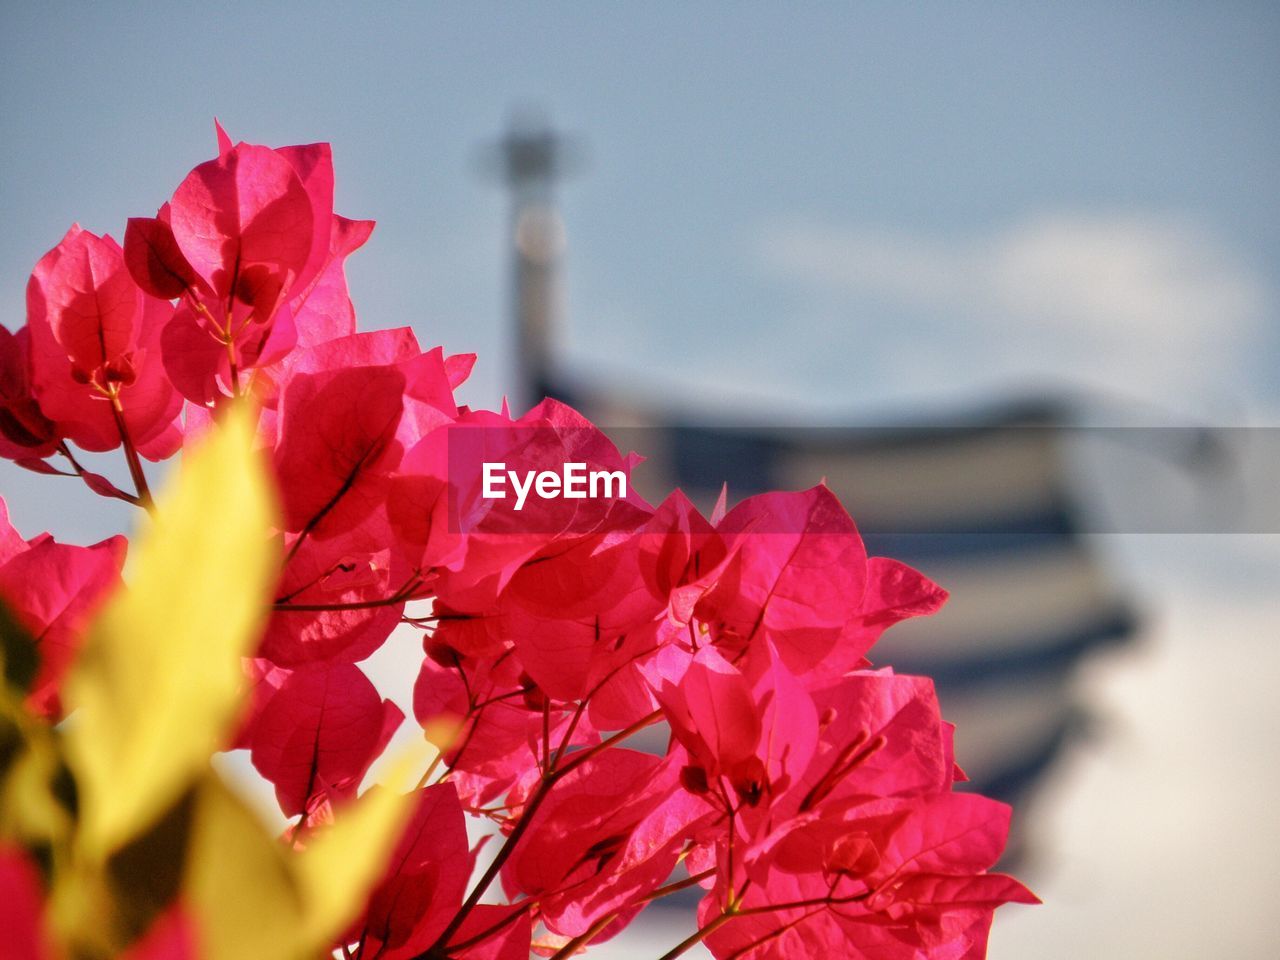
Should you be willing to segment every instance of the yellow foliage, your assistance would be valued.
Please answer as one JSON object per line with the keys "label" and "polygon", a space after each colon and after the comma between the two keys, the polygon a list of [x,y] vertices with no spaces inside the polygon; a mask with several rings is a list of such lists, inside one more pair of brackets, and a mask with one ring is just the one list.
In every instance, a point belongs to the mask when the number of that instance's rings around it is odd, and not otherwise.
{"label": "yellow foliage", "polygon": [[53,786],[62,768],[52,735],[42,723],[29,715],[20,700],[7,689],[0,687],[0,749],[5,757],[0,771],[0,839],[31,845],[51,845],[65,843],[71,832],[71,815],[66,804],[56,797]]}
{"label": "yellow foliage", "polygon": [[336,822],[308,840],[306,849],[295,852],[267,834],[254,815],[211,773],[198,787],[183,887],[185,903],[194,913],[201,936],[202,960],[304,960],[326,954],[333,942],[355,920],[371,887],[380,877],[410,810],[403,793],[378,787],[339,812]]}
{"label": "yellow foliage", "polygon": [[194,912],[200,933],[203,960],[248,960],[252,958],[296,960],[316,955],[319,941],[313,941],[299,925],[303,911],[302,898],[291,869],[292,851],[267,833],[256,817],[211,774],[198,788],[184,887],[185,898]]}
{"label": "yellow foliage", "polygon": [[[20,691],[0,683],[0,745],[7,746],[0,770],[0,837],[49,854],[48,927],[67,957],[94,960],[118,955],[176,902],[189,915],[202,960],[307,960],[323,956],[358,915],[372,885],[378,881],[411,808],[400,789],[376,788],[336,813],[332,824],[309,832],[300,851],[274,837],[210,767],[210,755],[227,745],[246,690],[240,660],[256,647],[281,561],[272,530],[276,510],[268,472],[255,448],[251,411],[236,407],[186,459],[154,520],[133,547],[130,585],[106,602],[64,687],[65,702],[75,711],[61,728],[52,729],[25,711]],[[391,766],[391,781],[409,786],[420,757],[406,754]],[[59,799],[55,787],[71,770],[79,803],[74,808]],[[21,654],[31,639],[6,628],[5,650]]]}
{"label": "yellow foliage", "polygon": [[332,826],[317,835],[296,858],[296,872],[304,898],[304,926],[316,935],[318,944],[328,944],[354,920],[362,901],[353,903],[352,888],[365,893],[378,882],[406,822],[411,808],[399,785],[412,786],[411,772],[420,766],[422,750],[410,747],[399,755],[384,778],[387,786],[370,789],[357,802],[343,811]]}
{"label": "yellow foliage", "polygon": [[66,703],[78,711],[67,731],[67,748],[81,793],[81,839],[88,857],[102,858],[153,822],[206,769],[211,753],[225,745],[230,724],[235,721],[243,681],[239,659],[256,645],[278,569],[278,551],[268,534],[276,513],[266,466],[253,448],[254,429],[249,410],[239,406],[183,461],[175,487],[160,501],[156,520],[132,548],[132,583],[106,603],[65,686]]}

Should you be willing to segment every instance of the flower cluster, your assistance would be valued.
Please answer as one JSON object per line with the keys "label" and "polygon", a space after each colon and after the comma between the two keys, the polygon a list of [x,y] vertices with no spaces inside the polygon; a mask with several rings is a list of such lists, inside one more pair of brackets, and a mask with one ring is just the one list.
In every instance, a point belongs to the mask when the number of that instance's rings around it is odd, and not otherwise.
{"label": "flower cluster", "polygon": [[[665,955],[673,958],[701,941],[719,958],[982,957],[994,907],[1035,900],[1016,880],[989,872],[1006,842],[1008,808],[951,788],[961,778],[930,681],[873,668],[866,654],[888,626],[938,609],[946,592],[901,562],[868,556],[852,520],[826,487],[757,496],[705,516],[678,490],[656,507],[641,498],[530,502],[521,513],[478,497],[479,474],[459,467],[459,448],[508,464],[576,463],[629,475],[636,463],[574,409],[548,399],[521,415],[460,407],[453,398],[475,358],[422,350],[409,328],[358,333],[342,266],[374,227],[333,213],[333,166],[327,144],[273,148],[231,142],[219,126],[219,156],[193,169],[153,217],[129,220],[122,244],[75,227],[37,264],[28,288],[27,325],[12,335],[0,327],[0,453],[36,471],[77,475],[96,493],[152,507],[143,460],[163,461],[215,426],[221,408],[249,396],[278,489],[281,568],[256,656],[245,661],[249,705],[236,737],[293,822],[283,842],[303,847],[340,820],[404,717],[357,666],[403,625],[421,632],[424,654],[412,701],[415,719],[441,751],[413,795],[410,822],[359,918],[332,946],[362,960],[567,956],[622,929],[652,901],[699,887],[698,931]],[[60,718],[59,686],[97,599],[119,587],[123,539],[86,548],[20,538],[0,515],[0,597],[37,641],[42,668],[27,705],[51,721]],[[85,469],[72,449],[123,450],[132,490]],[[496,835],[483,853],[468,841],[468,817],[491,822]],[[662,754],[634,748],[645,729],[670,730]]]}

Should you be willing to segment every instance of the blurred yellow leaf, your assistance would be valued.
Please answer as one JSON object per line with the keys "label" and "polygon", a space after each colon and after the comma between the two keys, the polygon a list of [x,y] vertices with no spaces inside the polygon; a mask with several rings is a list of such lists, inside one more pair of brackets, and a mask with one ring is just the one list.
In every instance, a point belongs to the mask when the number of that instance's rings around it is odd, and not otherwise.
{"label": "blurred yellow leaf", "polygon": [[266,613],[280,558],[268,535],[276,513],[266,467],[253,448],[253,419],[245,406],[236,406],[183,462],[172,489],[159,500],[156,519],[132,547],[131,584],[107,602],[65,687],[67,702],[79,711],[67,726],[67,747],[81,793],[83,850],[92,858],[101,858],[141,831],[175,801],[224,743],[236,715],[243,681],[238,658],[252,652]]}
{"label": "blurred yellow leaf", "polygon": [[189,846],[183,896],[197,923],[202,960],[296,960],[317,955],[320,942],[302,924],[305,905],[291,867],[296,855],[268,833],[257,817],[211,772],[199,786]]}
{"label": "blurred yellow leaf", "polygon": [[46,725],[29,714],[21,701],[11,690],[0,687],[0,840],[19,842],[26,845],[47,844],[52,847],[64,841],[72,831],[70,789],[58,793],[58,782],[65,772],[52,733]]}
{"label": "blurred yellow leaf", "polygon": [[202,959],[214,960],[307,960],[324,955],[359,913],[382,874],[410,812],[412,802],[399,788],[412,786],[425,744],[390,765],[390,788],[376,788],[337,811],[333,824],[307,833],[304,849],[294,851],[277,839],[213,772],[207,760],[225,742],[237,715],[243,682],[239,658],[252,652],[267,609],[280,558],[268,535],[274,514],[266,470],[252,449],[252,420],[239,408],[186,459],[169,496],[161,498],[156,521],[134,546],[130,586],[107,602],[63,691],[74,712],[64,728],[64,742],[81,798],[78,846],[55,886],[58,923],[64,942],[85,956],[107,956],[130,942],[176,898],[195,921]]}
{"label": "blurred yellow leaf", "polygon": [[[326,955],[334,942],[359,915],[373,886],[380,880],[411,811],[411,798],[394,788],[375,787],[358,800],[340,809],[332,826],[319,828],[301,851],[293,851],[268,835],[253,813],[210,772],[198,788],[195,813],[188,851],[183,898],[197,920],[203,960],[298,960]],[[393,785],[409,782],[418,757],[407,753],[395,763],[389,777]]]}
{"label": "blurred yellow leaf", "polygon": [[328,945],[355,919],[375,884],[381,879],[411,811],[411,798],[401,791],[414,787],[412,773],[421,765],[422,749],[410,747],[397,757],[383,779],[383,784],[366,791],[356,802],[341,809],[332,826],[319,832],[297,858],[296,871],[304,897],[306,926],[317,938],[316,945]]}

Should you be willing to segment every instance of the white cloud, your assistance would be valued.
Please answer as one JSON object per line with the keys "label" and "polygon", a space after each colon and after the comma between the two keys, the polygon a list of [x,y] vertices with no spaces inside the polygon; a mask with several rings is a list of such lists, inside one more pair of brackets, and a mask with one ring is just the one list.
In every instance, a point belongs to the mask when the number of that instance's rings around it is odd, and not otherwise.
{"label": "white cloud", "polygon": [[1150,215],[1053,213],[1033,215],[990,232],[956,237],[808,221],[778,222],[760,233],[754,253],[767,272],[797,289],[803,319],[832,333],[861,331],[859,343],[871,343],[876,360],[893,364],[897,386],[905,375],[923,390],[945,384],[964,389],[1045,377],[1186,406],[1208,399],[1248,395],[1239,374],[1259,342],[1268,299],[1265,287],[1213,234],[1186,221]]}

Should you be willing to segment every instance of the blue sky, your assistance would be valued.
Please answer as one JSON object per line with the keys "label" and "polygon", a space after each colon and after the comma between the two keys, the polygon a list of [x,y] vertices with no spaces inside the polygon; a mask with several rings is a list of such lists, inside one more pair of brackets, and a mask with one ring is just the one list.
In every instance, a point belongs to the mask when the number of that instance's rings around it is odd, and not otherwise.
{"label": "blue sky", "polygon": [[366,325],[414,324],[425,343],[482,353],[472,399],[492,403],[509,378],[501,191],[475,174],[475,148],[499,132],[513,104],[536,102],[588,144],[589,169],[562,191],[569,234],[567,354],[578,369],[740,412],[808,410],[839,418],[894,411],[917,397],[968,398],[1037,383],[1083,384],[1161,401],[1179,412],[1230,420],[1280,403],[1275,309],[1280,278],[1280,118],[1275,111],[1280,15],[1263,5],[845,4],[782,10],[780,5],[615,5],[607,15],[591,5],[218,5],[51,4],[3,13],[0,144],[7,228],[0,237],[0,295],[20,321],[23,283],[35,259],[77,218],[91,229],[119,231],[127,215],[151,211],[211,148],[210,118],[217,113],[236,137],[275,144],[328,138],[335,145],[341,211],[381,221],[373,241],[350,265],[357,306]]}

